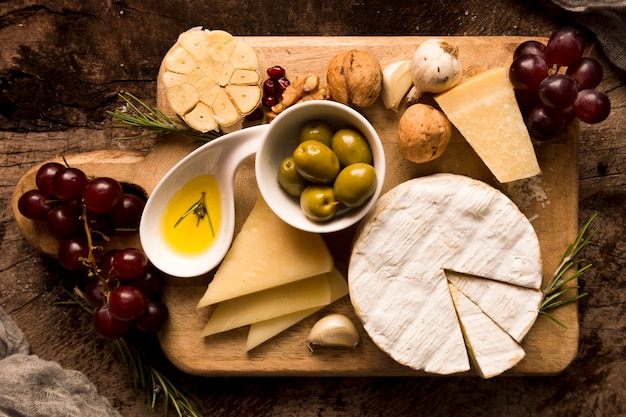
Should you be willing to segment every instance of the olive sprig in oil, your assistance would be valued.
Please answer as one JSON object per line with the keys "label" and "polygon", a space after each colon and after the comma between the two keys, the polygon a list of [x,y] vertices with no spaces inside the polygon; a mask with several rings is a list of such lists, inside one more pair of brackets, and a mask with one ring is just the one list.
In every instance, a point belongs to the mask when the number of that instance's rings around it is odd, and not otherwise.
{"label": "olive sprig in oil", "polygon": [[190,214],[194,214],[197,218],[196,226],[199,226],[200,222],[206,217],[208,221],[213,236],[214,238],[215,234],[210,214],[207,207],[206,202],[206,193],[203,191],[198,201],[196,202],[184,213],[181,216],[174,225],[174,227],[178,226],[182,220]]}

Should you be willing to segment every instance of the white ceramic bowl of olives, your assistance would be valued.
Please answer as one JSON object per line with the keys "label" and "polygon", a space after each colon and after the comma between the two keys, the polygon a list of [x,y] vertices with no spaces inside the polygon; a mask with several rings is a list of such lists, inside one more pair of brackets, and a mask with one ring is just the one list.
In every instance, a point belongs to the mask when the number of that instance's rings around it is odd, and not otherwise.
{"label": "white ceramic bowl of olives", "polygon": [[261,195],[273,211],[287,223],[298,229],[320,233],[328,233],[346,229],[361,220],[370,210],[381,193],[385,176],[385,153],[379,136],[369,121],[355,109],[337,102],[325,100],[315,100],[295,105],[280,113],[269,125],[256,155],[255,167],[257,180]]}

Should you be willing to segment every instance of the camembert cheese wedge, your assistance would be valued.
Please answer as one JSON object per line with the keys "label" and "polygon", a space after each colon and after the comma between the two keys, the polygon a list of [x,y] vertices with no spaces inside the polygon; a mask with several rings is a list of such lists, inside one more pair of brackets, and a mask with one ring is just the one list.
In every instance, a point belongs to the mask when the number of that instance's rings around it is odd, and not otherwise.
{"label": "camembert cheese wedge", "polygon": [[508,73],[505,68],[494,68],[467,79],[451,89],[434,97],[442,110],[475,151],[499,182],[504,183],[536,176],[541,172],[531,140],[515,97],[514,90],[508,78]]}
{"label": "camembert cheese wedge", "polygon": [[[482,319],[508,321],[508,328],[515,329],[517,339],[528,330],[538,316],[537,291],[542,285],[542,269],[539,243],[532,225],[511,200],[499,191],[480,181],[454,174],[436,174],[404,182],[381,197],[357,231],[349,266],[348,278],[351,302],[371,339],[385,352],[398,362],[415,369],[438,374],[453,374],[470,370],[470,358],[455,304],[449,288],[448,270],[468,276],[474,281],[464,287],[470,295],[486,292],[476,299],[485,305],[503,304]],[[518,302],[525,307],[513,306],[510,310],[529,312],[520,316],[511,313],[504,302],[508,297],[505,285],[494,291],[492,281],[533,291],[515,291],[515,295],[524,298]],[[475,334],[489,329],[471,328],[482,321],[467,320],[466,334]]]}
{"label": "camembert cheese wedge", "polygon": [[238,234],[198,305],[199,308],[234,298],[326,273],[332,270],[334,263],[332,256],[321,235],[299,230],[289,225],[276,216],[263,199],[259,198]]}

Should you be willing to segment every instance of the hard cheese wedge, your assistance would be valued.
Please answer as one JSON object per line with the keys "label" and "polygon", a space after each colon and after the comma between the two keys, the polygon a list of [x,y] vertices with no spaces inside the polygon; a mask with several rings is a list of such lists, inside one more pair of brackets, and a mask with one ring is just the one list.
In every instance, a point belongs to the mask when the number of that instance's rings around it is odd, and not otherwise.
{"label": "hard cheese wedge", "polygon": [[198,307],[206,306],[226,300],[329,272],[333,267],[333,258],[321,235],[303,231],[296,229],[284,222],[273,213],[262,198],[259,198],[238,234],[202,298],[199,302]]}
{"label": "hard cheese wedge", "polygon": [[470,356],[479,374],[484,378],[491,378],[513,367],[523,359],[525,355],[523,348],[490,318],[474,303],[457,289],[454,284],[450,284],[450,291],[464,334]]}
{"label": "hard cheese wedge", "polygon": [[232,299],[221,302],[216,307],[202,332],[202,336],[207,336],[262,321],[274,318],[313,307],[322,307],[330,304],[331,294],[329,280],[326,273],[313,277]]}
{"label": "hard cheese wedge", "polygon": [[[246,346],[246,352],[254,348],[304,319],[323,308],[324,307],[314,307],[262,321],[251,324],[248,335]],[[327,274],[330,290],[330,303],[334,302],[348,294],[348,288],[346,280],[338,270],[335,268]]]}
{"label": "hard cheese wedge", "polygon": [[540,174],[540,169],[529,133],[526,127],[505,68],[494,68],[463,81],[451,89],[434,97],[436,101],[449,119],[466,139],[499,182],[504,183],[531,177]]}
{"label": "hard cheese wedge", "polygon": [[[415,369],[438,374],[460,373],[469,369],[467,350],[454,302],[451,296],[446,271],[456,271],[483,281],[483,289],[492,291],[487,283],[496,281],[523,288],[539,289],[542,281],[541,255],[538,239],[530,222],[511,200],[499,191],[480,181],[454,174],[436,174],[407,181],[397,186],[381,197],[357,231],[350,260],[348,276],[351,301],[369,336],[384,351],[400,363]],[[538,314],[534,313],[522,316],[516,326],[525,329],[533,324]],[[478,327],[467,330],[473,334],[491,330],[471,323]],[[508,296],[495,291],[490,297],[504,299]],[[500,315],[504,317],[511,312],[501,310]],[[532,311],[536,306],[529,304],[527,310]]]}

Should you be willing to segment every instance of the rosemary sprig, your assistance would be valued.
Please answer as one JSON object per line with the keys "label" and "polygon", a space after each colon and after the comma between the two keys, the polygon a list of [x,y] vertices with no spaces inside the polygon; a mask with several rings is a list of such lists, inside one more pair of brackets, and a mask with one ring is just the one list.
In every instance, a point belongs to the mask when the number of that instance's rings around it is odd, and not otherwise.
{"label": "rosemary sprig", "polygon": [[214,131],[203,133],[189,129],[184,123],[179,120],[171,118],[156,107],[151,107],[132,94],[127,92],[122,91],[117,95],[126,103],[121,110],[107,111],[107,113],[120,123],[115,127],[126,128],[138,128],[146,131],[136,135],[117,137],[121,140],[134,139],[159,135],[167,135],[173,133],[184,135],[191,138],[205,141],[209,141],[221,135],[218,131]]}
{"label": "rosemary sprig", "polygon": [[579,277],[593,265],[589,264],[582,265],[585,261],[578,256],[590,242],[594,232],[588,233],[590,225],[596,217],[598,213],[594,213],[582,227],[573,243],[569,245],[560,261],[559,266],[551,279],[547,284],[543,290],[544,297],[539,310],[540,314],[544,315],[563,327],[567,327],[549,312],[556,308],[576,301],[588,295],[588,293],[577,293],[581,286],[568,284]]}
{"label": "rosemary sprig", "polygon": [[[148,406],[154,411],[161,396],[162,400],[163,416],[168,416],[171,407],[178,417],[200,417],[204,415],[199,402],[188,398],[189,394],[182,391],[151,363],[130,340],[125,337],[109,341],[108,352],[102,357],[102,362],[106,363],[111,360],[115,360],[125,368],[130,386],[138,400],[142,390],[147,400]],[[72,291],[61,285],[62,290],[69,296],[69,300],[55,303],[55,305],[68,305],[77,306],[93,315],[93,308],[86,303],[79,289]],[[99,356],[97,345],[94,337],[94,355]],[[201,411],[196,410],[195,403]]]}
{"label": "rosemary sprig", "polygon": [[195,203],[184,213],[181,216],[174,225],[173,228],[177,227],[184,218],[193,213],[197,218],[196,228],[200,223],[200,221],[207,217],[209,224],[213,237],[215,236],[214,230],[210,214],[207,207],[206,202],[206,193],[202,190],[200,199]]}

